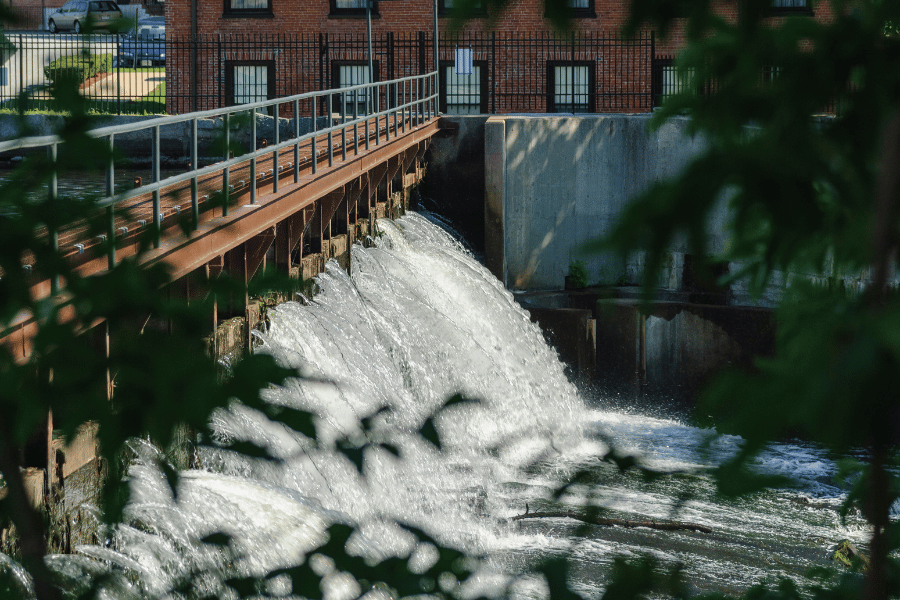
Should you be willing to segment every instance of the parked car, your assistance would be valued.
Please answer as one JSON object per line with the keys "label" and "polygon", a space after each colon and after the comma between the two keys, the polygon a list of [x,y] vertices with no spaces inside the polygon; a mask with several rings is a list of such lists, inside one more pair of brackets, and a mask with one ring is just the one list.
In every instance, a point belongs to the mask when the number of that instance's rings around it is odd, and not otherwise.
{"label": "parked car", "polygon": [[71,30],[80,34],[90,15],[94,28],[107,29],[115,22],[122,18],[122,12],[116,3],[111,0],[70,0],[59,9],[51,14],[48,19],[49,32],[54,33],[65,30]]}
{"label": "parked car", "polygon": [[152,39],[165,39],[165,21],[164,17],[154,16],[145,17],[138,20],[134,29],[139,35],[145,35]]}
{"label": "parked car", "polygon": [[122,67],[157,66],[165,66],[165,27],[150,20],[139,22],[136,34],[133,32],[124,37],[118,48],[116,65]]}

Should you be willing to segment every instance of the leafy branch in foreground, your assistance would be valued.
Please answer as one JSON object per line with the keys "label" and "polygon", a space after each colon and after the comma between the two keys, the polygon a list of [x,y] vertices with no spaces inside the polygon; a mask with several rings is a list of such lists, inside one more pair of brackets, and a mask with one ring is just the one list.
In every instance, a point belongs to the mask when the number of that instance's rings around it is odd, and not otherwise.
{"label": "leafy branch in foreground", "polygon": [[[128,493],[124,477],[123,452],[130,437],[147,436],[162,447],[171,445],[179,428],[206,432],[212,411],[237,400],[252,406],[260,404],[260,391],[297,373],[277,366],[271,356],[253,356],[238,364],[229,378],[225,378],[204,344],[212,298],[235,293],[235,283],[224,278],[207,282],[207,299],[190,302],[170,298],[165,288],[172,280],[164,265],[145,267],[139,262],[150,240],[144,240],[137,255],[121,261],[110,271],[87,278],[64,259],[49,233],[80,227],[87,236],[104,231],[103,213],[97,198],[63,199],[48,196],[46,186],[56,171],[98,171],[115,158],[106,143],[87,135],[92,123],[74,81],[58,81],[50,89],[55,104],[71,112],[58,133],[62,141],[56,161],[39,154],[28,156],[0,188],[0,333],[7,335],[20,315],[30,315],[36,325],[29,354],[14,353],[10,336],[0,348],[0,468],[6,493],[0,504],[0,519],[15,526],[19,544],[19,558],[33,580],[35,595],[41,600],[61,597],[46,563],[47,537],[44,520],[28,500],[22,476],[26,446],[36,431],[46,430],[49,415],[58,434],[72,440],[83,423],[96,422],[100,456],[109,470],[103,494],[102,518],[109,523],[119,522]],[[61,292],[53,297],[37,292],[40,283],[55,279],[62,282]],[[174,493],[177,489],[177,473],[172,468],[164,469]],[[109,339],[109,349],[95,341],[95,332]]]}
{"label": "leafy branch in foreground", "polygon": [[[834,589],[813,591],[816,595],[881,599],[900,594],[900,569],[892,554],[899,547],[900,531],[889,515],[900,488],[895,474],[897,433],[900,422],[900,302],[891,273],[897,261],[900,172],[900,40],[889,33],[900,18],[900,4],[881,0],[813,2],[813,10],[832,10],[833,20],[796,17],[771,20],[771,0],[740,0],[736,23],[717,15],[710,0],[683,0],[680,13],[670,9],[675,3],[633,0],[626,35],[648,25],[664,33],[674,30],[678,16],[687,15],[683,26],[687,45],[676,61],[685,90],[667,100],[653,119],[653,127],[676,115],[688,115],[691,132],[708,141],[707,149],[676,178],[655,185],[631,204],[609,236],[592,247],[647,252],[645,286],[649,289],[674,242],[685,239],[693,255],[731,264],[730,283],[746,285],[757,296],[781,284],[776,355],[758,363],[754,373],[729,373],[719,378],[704,393],[702,405],[722,418],[720,431],[740,434],[747,441],[742,451],[716,472],[721,491],[730,494],[747,493],[769,483],[747,479],[752,462],[768,442],[799,434],[839,452],[860,450],[866,459],[853,495],[872,527],[870,563],[862,590],[841,580]],[[727,240],[723,249],[715,247],[707,224],[715,213],[727,215]],[[787,583],[773,589],[754,588],[747,597],[796,597],[799,590]],[[837,118],[815,117],[827,106],[838,106]]]}

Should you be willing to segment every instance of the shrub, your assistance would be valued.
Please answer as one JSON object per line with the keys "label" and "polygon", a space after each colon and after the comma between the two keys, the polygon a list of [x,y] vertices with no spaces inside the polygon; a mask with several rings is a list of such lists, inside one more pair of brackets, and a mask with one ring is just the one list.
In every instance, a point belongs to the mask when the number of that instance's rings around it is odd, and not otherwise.
{"label": "shrub", "polygon": [[45,75],[50,82],[56,83],[63,80],[74,80],[80,83],[100,73],[107,72],[111,69],[113,58],[111,53],[91,55],[86,56],[78,54],[59,57],[44,68]]}
{"label": "shrub", "polygon": [[587,267],[585,262],[581,260],[574,260],[570,262],[568,275],[570,285],[575,289],[579,289],[587,287],[589,283]]}

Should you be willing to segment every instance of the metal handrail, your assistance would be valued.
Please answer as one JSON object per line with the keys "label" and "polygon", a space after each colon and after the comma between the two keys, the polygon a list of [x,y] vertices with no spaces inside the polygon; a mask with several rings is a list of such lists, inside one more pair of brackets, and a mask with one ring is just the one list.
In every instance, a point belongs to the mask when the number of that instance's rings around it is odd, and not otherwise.
{"label": "metal handrail", "polygon": [[[426,74],[405,77],[387,81],[371,83],[300,94],[269,100],[232,106],[225,108],[200,111],[178,115],[170,115],[127,124],[109,126],[90,130],[87,135],[96,138],[148,129],[152,127],[170,125],[198,119],[213,118],[227,114],[231,114],[313,98],[318,98],[365,89],[387,87],[394,84],[424,80],[433,80],[437,72],[432,71]],[[0,141],[0,152],[48,146],[54,143],[61,143],[62,139],[56,135],[22,137],[14,140]],[[434,91],[428,96],[415,100],[412,104],[428,103],[437,99],[437,90],[431,86]],[[373,112],[359,117],[359,121],[391,113],[394,108],[379,112]],[[320,129],[319,133],[326,132]]]}
{"label": "metal handrail", "polygon": [[[328,166],[334,163],[334,133],[340,131],[343,149],[342,156],[346,159],[346,131],[353,128],[356,154],[360,140],[357,127],[363,124],[365,148],[369,147],[369,121],[375,118],[375,144],[379,145],[382,131],[379,121],[385,116],[385,141],[389,141],[392,116],[395,134],[406,129],[408,120],[415,126],[438,116],[437,71],[427,74],[295,95],[223,108],[155,118],[140,122],[97,128],[86,133],[92,138],[107,138],[111,151],[118,135],[151,129],[152,181],[140,187],[116,194],[114,188],[115,163],[111,160],[106,167],[106,193],[97,204],[107,212],[109,248],[108,254],[109,268],[115,267],[115,206],[139,196],[152,195],[154,248],[161,245],[161,190],[180,183],[191,181],[191,205],[194,231],[199,228],[199,214],[198,179],[219,172],[223,173],[223,216],[228,216],[229,172],[231,167],[249,162],[251,166],[251,205],[256,202],[256,160],[265,155],[273,155],[273,173],[276,183],[279,177],[277,161],[278,153],[285,148],[294,147],[294,182],[299,183],[299,145],[310,142],[313,174],[317,169],[319,136],[328,136]],[[227,145],[230,132],[230,115],[250,111],[253,136],[253,151],[199,169],[198,139],[198,120],[221,117]],[[191,122],[190,171],[160,179],[160,127],[186,122]],[[292,104],[294,111],[294,137],[280,141],[280,122],[275,122],[275,145],[256,149],[256,112],[271,107],[276,118],[282,104]],[[0,152],[46,147],[49,155],[55,160],[62,139],[56,135],[29,137],[0,142]],[[320,98],[326,98],[329,109],[333,106],[335,96],[339,96],[344,109],[340,114],[341,123],[318,129],[316,106]],[[304,100],[311,100],[312,130],[300,136],[300,103]],[[358,114],[360,92],[374,99],[374,111]],[[382,88],[387,99],[393,99],[393,107],[379,111],[378,102]],[[48,196],[57,196],[57,175],[55,171],[48,185]],[[353,117],[346,115],[347,98],[352,93]],[[334,119],[333,112],[329,111],[323,118]],[[399,103],[401,85],[403,92],[404,103]],[[49,234],[55,239],[58,234],[54,231]]]}

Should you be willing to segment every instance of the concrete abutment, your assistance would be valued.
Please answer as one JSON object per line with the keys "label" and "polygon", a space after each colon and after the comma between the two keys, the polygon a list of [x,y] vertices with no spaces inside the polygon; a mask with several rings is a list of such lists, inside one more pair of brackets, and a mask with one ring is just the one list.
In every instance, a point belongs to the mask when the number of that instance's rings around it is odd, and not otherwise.
{"label": "concrete abutment", "polygon": [[[653,184],[676,175],[707,147],[703,139],[689,134],[687,118],[670,120],[653,132],[648,129],[650,115],[485,115],[442,117],[453,124],[453,134],[434,138],[425,192],[437,208],[449,207],[446,214],[465,233],[483,230],[483,238],[472,245],[484,252],[484,264],[513,292],[554,345],[577,381],[633,397],[650,388],[670,387],[688,396],[724,365],[750,366],[753,357],[773,352],[774,319],[769,309],[757,307],[744,289],[717,289],[699,280],[694,259],[683,240],[673,242],[657,285],[659,300],[646,311],[639,306],[637,286],[645,268],[640,252],[624,260],[611,253],[583,253],[581,246],[607,233],[630,202]],[[720,203],[709,225],[713,251],[722,250],[727,242],[725,202]],[[582,261],[591,290],[563,290],[572,262]],[[481,160],[482,179],[466,178]],[[774,296],[768,296],[762,304],[772,306]],[[470,198],[483,198],[480,206]],[[431,184],[436,174],[440,185]]]}

